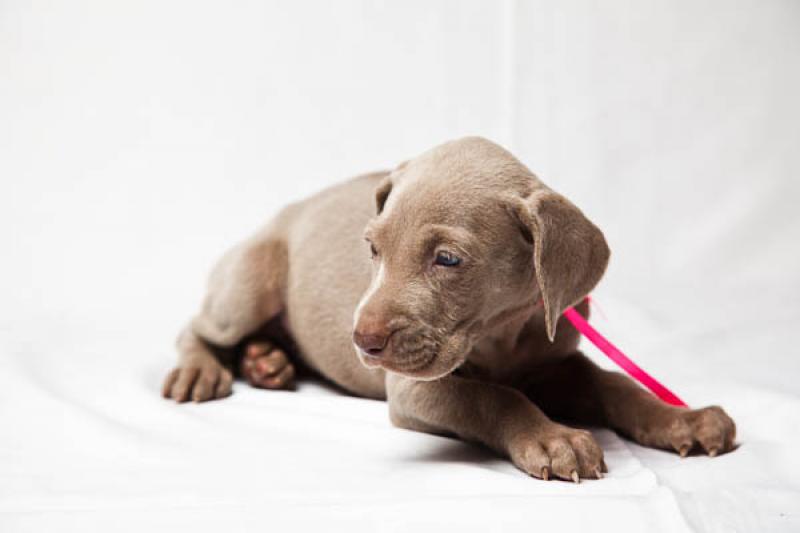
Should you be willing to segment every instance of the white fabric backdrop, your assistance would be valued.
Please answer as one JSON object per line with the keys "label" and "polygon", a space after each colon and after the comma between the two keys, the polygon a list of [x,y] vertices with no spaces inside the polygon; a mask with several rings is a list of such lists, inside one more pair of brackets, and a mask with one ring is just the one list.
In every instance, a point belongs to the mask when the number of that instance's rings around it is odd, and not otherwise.
{"label": "white fabric backdrop", "polygon": [[[628,530],[790,530],[800,528],[800,463],[792,444],[800,437],[799,348],[793,334],[800,315],[800,215],[794,205],[800,198],[800,5],[792,0],[671,2],[506,1],[394,2],[30,2],[4,0],[0,2],[0,411],[0,527],[3,531],[167,527],[197,531],[316,524],[327,529],[407,529],[408,525],[488,530],[589,524]],[[739,423],[741,449],[719,459],[678,458],[625,443],[608,432],[597,431],[608,453],[611,479],[576,486],[528,480],[508,465],[469,445],[391,429],[381,403],[348,398],[309,383],[296,394],[253,391],[241,385],[226,402],[176,407],[157,398],[159,379],[173,361],[173,335],[198,304],[207,272],[218,255],[285,203],[355,173],[388,167],[441,141],[478,133],[506,145],[552,186],[571,198],[604,229],[613,250],[611,267],[596,295],[606,316],[596,325],[693,404],[721,403]]]}

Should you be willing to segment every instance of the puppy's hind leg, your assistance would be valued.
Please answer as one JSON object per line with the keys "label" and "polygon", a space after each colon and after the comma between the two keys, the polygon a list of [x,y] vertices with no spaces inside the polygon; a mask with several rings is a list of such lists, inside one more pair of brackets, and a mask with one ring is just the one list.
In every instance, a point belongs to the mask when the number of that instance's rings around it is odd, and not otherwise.
{"label": "puppy's hind leg", "polygon": [[[208,292],[201,310],[180,335],[177,344],[179,354],[178,365],[167,376],[162,389],[163,396],[181,402],[189,400],[202,401],[224,397],[230,394],[233,376],[230,368],[225,367],[233,361],[223,361],[226,355],[231,357],[234,347],[282,311],[288,264],[285,242],[268,229],[228,252],[217,265],[210,278]],[[287,359],[281,370],[290,364]]]}

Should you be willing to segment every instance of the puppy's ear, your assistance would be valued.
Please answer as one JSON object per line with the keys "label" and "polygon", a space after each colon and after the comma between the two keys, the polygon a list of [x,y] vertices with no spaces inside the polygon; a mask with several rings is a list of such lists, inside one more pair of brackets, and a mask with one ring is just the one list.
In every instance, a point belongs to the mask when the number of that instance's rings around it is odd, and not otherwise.
{"label": "puppy's ear", "polygon": [[376,206],[378,216],[382,212],[393,186],[393,180],[397,179],[407,165],[409,161],[404,161],[397,166],[391,173],[382,179],[377,188],[375,194]]}
{"label": "puppy's ear", "polygon": [[388,175],[382,179],[377,188],[375,193],[376,209],[378,215],[380,215],[383,210],[385,204],[391,191],[392,187],[391,175]]}
{"label": "puppy's ear", "polygon": [[533,259],[536,276],[543,301],[547,334],[550,341],[554,341],[557,321],[565,309],[577,303],[595,287],[605,271],[609,259],[610,251],[602,232],[574,205],[562,196],[548,189],[541,188],[518,204],[516,210],[520,219],[533,241]]}

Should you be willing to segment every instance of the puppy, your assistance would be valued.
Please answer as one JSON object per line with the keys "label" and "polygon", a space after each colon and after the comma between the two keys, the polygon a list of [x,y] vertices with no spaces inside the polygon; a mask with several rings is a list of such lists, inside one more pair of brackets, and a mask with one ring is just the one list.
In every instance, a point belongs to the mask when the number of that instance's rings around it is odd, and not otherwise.
{"label": "puppy", "polygon": [[252,341],[254,334],[269,323],[291,341],[293,359],[356,395],[388,400],[390,419],[396,426],[477,441],[508,457],[520,470],[542,479],[600,478],[606,470],[601,448],[589,432],[558,423],[555,419],[611,428],[641,444],[686,454],[693,448],[713,456],[733,449],[735,424],[719,406],[692,410],[668,406],[621,374],[599,369],[578,350],[579,333],[560,315],[570,305],[588,317],[584,299],[604,274],[610,253],[602,232],[565,198],[547,187],[510,153],[484,138],[465,138],[443,144],[389,171],[361,176],[285,208],[259,232],[227,253],[213,271],[203,306],[178,339],[179,363],[164,382],[163,396],[179,401],[202,401],[229,396],[233,377],[226,358],[238,347],[245,348],[240,369],[253,385],[268,388],[290,387],[295,371],[284,343]]}

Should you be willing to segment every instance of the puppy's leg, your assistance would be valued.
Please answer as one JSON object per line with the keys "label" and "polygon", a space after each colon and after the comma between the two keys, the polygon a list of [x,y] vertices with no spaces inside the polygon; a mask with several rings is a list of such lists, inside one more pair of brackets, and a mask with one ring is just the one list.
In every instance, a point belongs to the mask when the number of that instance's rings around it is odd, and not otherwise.
{"label": "puppy's leg", "polygon": [[500,385],[467,379],[451,375],[435,381],[420,381],[389,374],[387,378],[387,391],[391,420],[396,426],[436,434],[454,434],[466,440],[479,442],[510,458],[517,467],[533,476],[546,479],[553,475],[560,478],[577,482],[580,477],[601,477],[601,472],[605,469],[602,451],[589,432],[563,426],[552,421],[518,390]]}
{"label": "puppy's leg", "polygon": [[[268,230],[233,249],[224,256],[212,273],[207,294],[201,311],[181,333],[177,345],[179,355],[178,366],[167,375],[162,392],[165,397],[181,402],[189,400],[202,401],[227,396],[231,393],[232,373],[219,359],[223,355],[269,320],[275,317],[283,308],[283,291],[286,284],[287,254],[284,242],[270,235]],[[288,360],[277,361],[276,350],[260,352],[248,347],[249,361],[262,367],[261,359],[265,359],[274,366],[280,362],[282,371],[291,366]],[[257,385],[266,377],[267,372],[262,372]]]}
{"label": "puppy's leg", "polygon": [[631,438],[642,445],[676,451],[684,456],[697,445],[706,453],[713,456],[733,449],[736,430],[734,422],[720,407],[716,406],[693,410],[668,405],[621,373],[608,371],[601,369],[580,353],[576,353],[544,370],[535,384],[528,390],[529,396],[551,416],[564,417],[588,424],[607,426]]}
{"label": "puppy's leg", "polygon": [[223,365],[209,346],[187,326],[180,334],[177,343],[177,347],[179,354],[178,364],[167,376],[162,387],[162,395],[166,398],[171,398],[179,402],[184,402],[189,400],[200,401],[224,397],[230,395],[233,378],[231,371]]}

